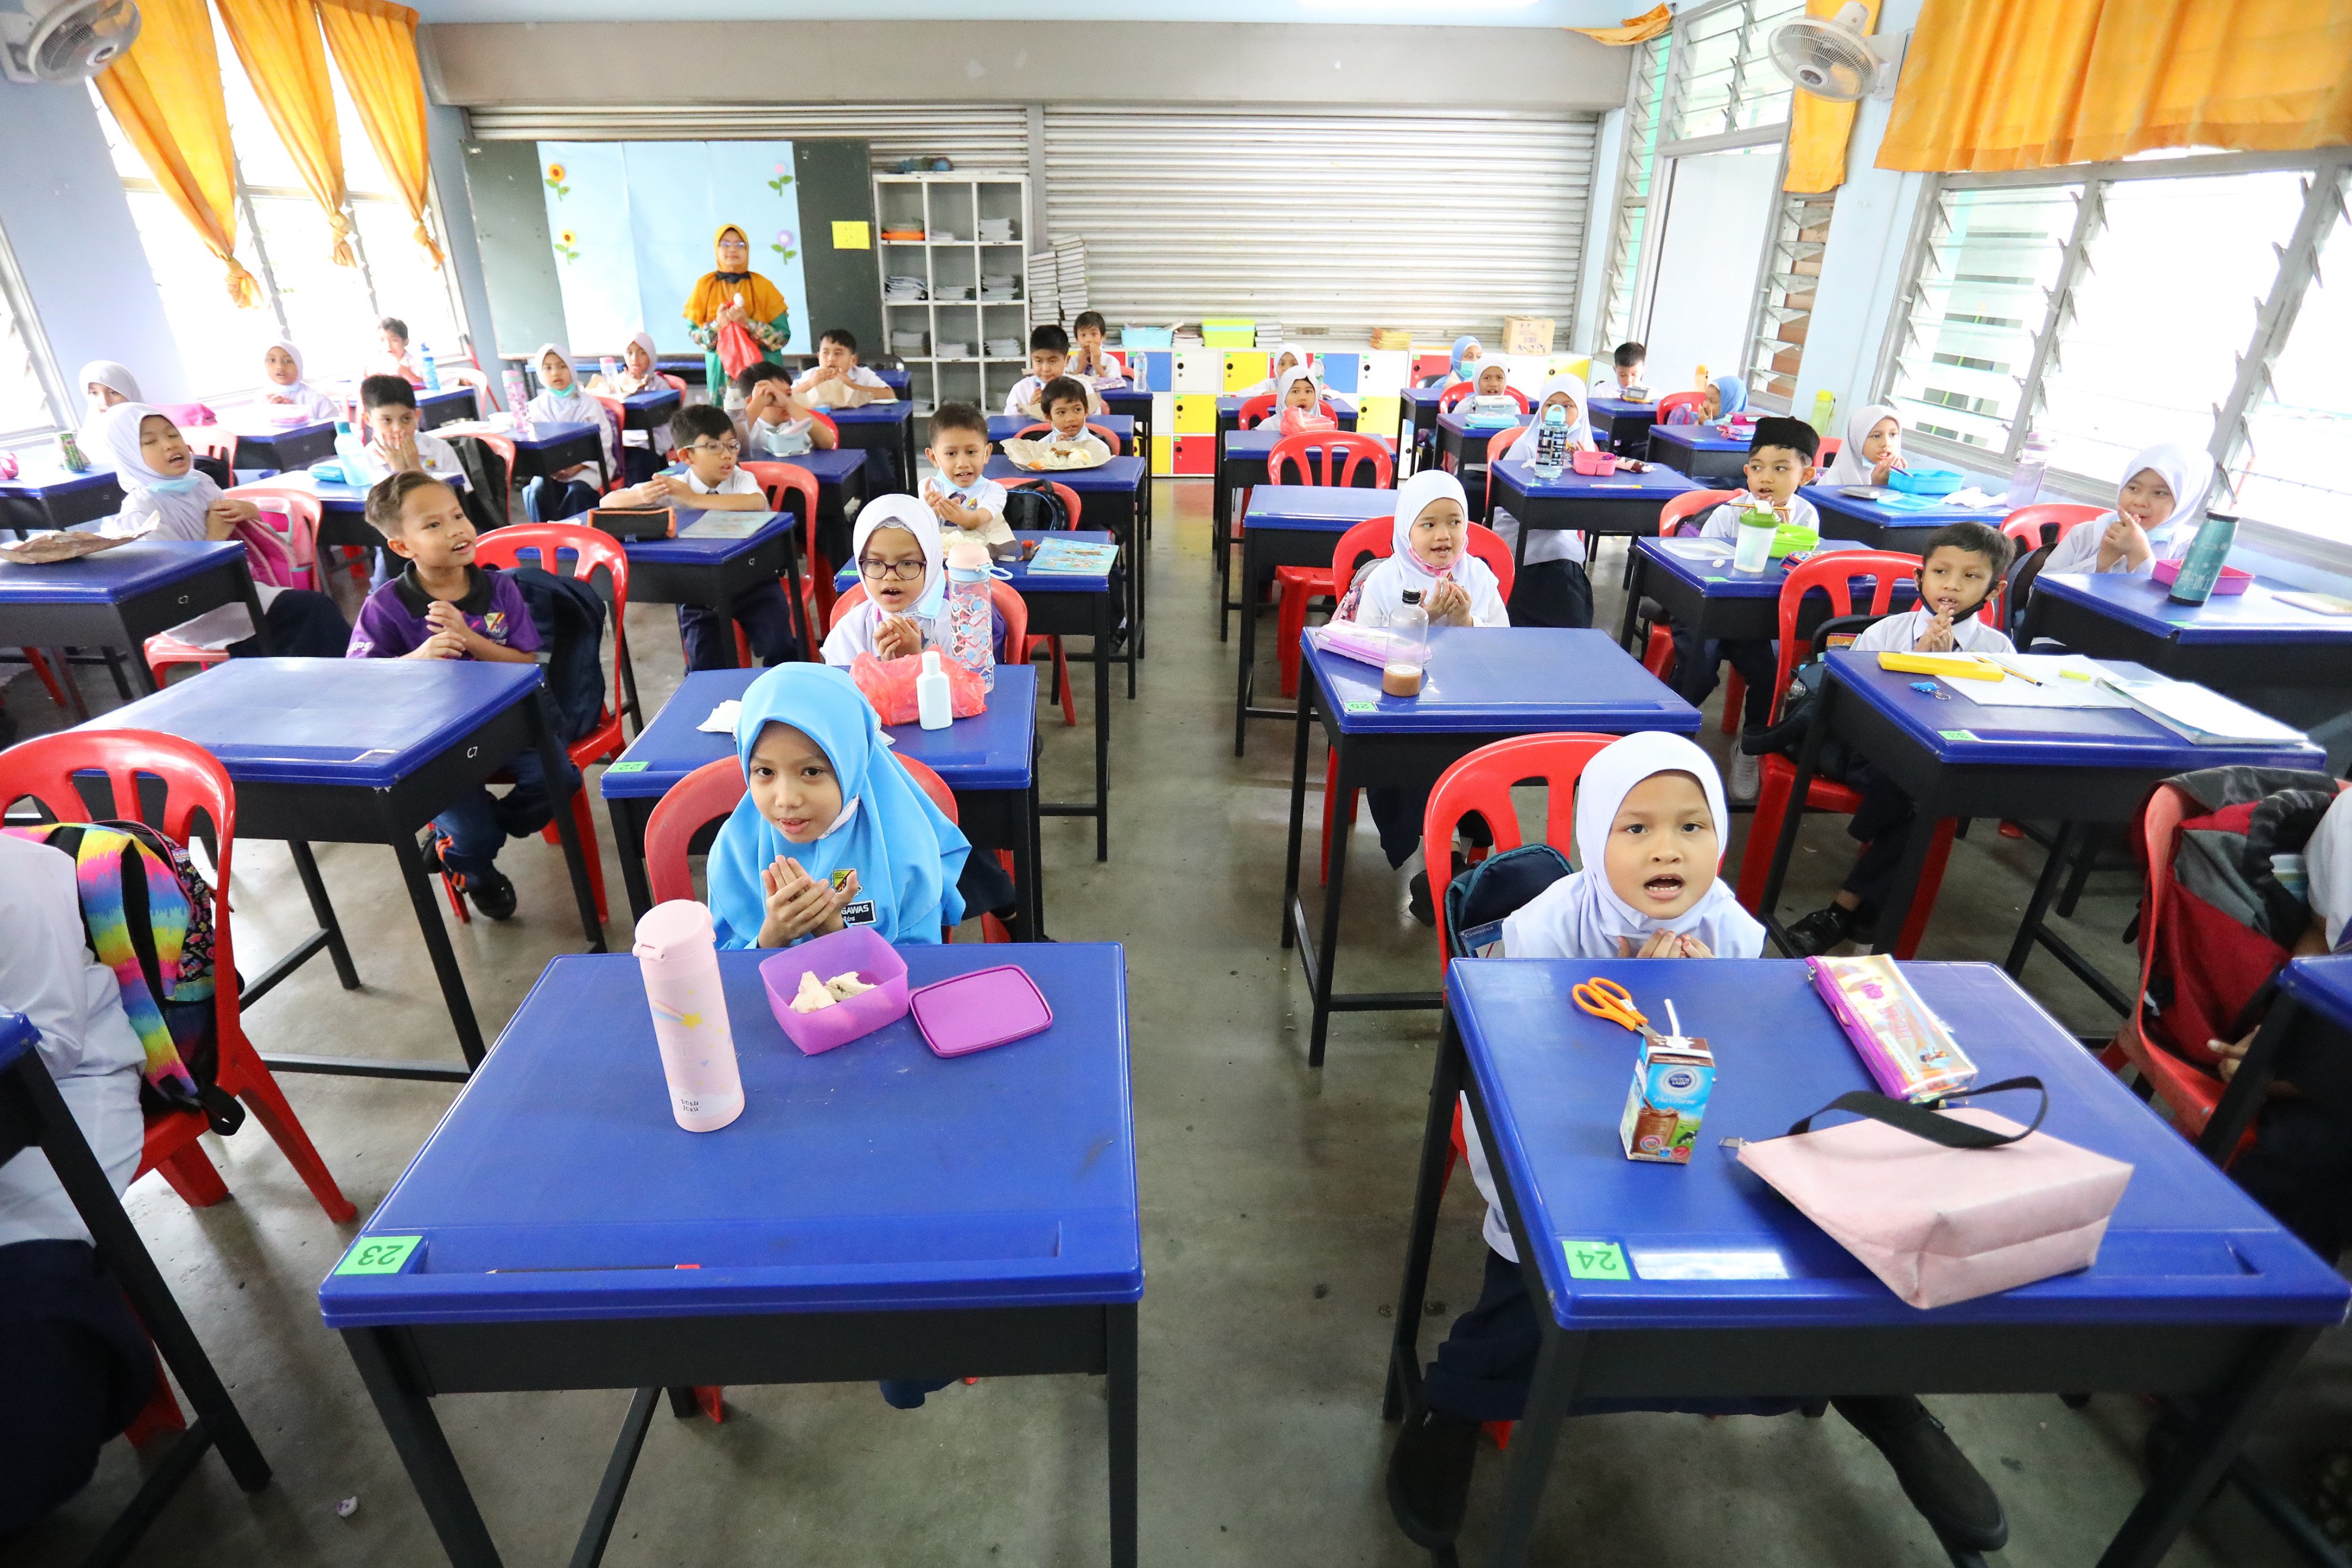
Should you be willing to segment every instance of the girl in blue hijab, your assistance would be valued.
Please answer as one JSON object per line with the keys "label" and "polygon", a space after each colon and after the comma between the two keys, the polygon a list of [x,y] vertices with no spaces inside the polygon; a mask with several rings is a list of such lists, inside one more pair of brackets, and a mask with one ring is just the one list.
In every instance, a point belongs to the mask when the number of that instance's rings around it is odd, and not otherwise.
{"label": "girl in blue hijab", "polygon": [[1708,388],[1711,395],[1706,404],[1697,408],[1685,407],[1675,410],[1666,422],[1671,425],[1713,423],[1746,410],[1748,400],[1748,390],[1743,380],[1737,376],[1726,375],[1714,378]]}
{"label": "girl in blue hijab", "polygon": [[720,948],[782,947],[852,924],[868,924],[892,943],[938,943],[942,927],[961,922],[965,907],[956,884],[971,848],[965,837],[888,752],[877,715],[846,670],[798,662],[771,668],[751,684],[741,701],[735,731],[747,792],[722,826],[709,857],[708,883],[718,942]]}
{"label": "girl in blue hijab", "polygon": [[1475,376],[1476,373],[1475,367],[1483,355],[1483,347],[1475,336],[1465,334],[1457,338],[1452,345],[1449,374],[1445,384],[1449,386]]}

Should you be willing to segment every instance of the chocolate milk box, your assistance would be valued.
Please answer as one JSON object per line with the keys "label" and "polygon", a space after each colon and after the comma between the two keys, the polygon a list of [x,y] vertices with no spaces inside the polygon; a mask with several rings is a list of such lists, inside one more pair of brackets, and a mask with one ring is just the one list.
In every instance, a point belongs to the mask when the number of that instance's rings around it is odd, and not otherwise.
{"label": "chocolate milk box", "polygon": [[1621,1124],[1621,1142],[1628,1159],[1687,1164],[1695,1145],[1715,1076],[1715,1062],[1705,1037],[1660,1036],[1645,1031]]}

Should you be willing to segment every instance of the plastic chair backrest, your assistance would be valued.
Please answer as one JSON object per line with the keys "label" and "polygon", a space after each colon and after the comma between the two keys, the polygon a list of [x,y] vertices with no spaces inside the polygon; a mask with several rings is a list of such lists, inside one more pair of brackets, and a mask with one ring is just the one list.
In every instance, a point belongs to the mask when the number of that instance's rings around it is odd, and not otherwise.
{"label": "plastic chair backrest", "polygon": [[919,759],[899,754],[894,751],[890,753],[922,789],[926,795],[950,821],[960,826],[958,807],[952,791],[935,771]]}
{"label": "plastic chair backrest", "polygon": [[[622,665],[625,641],[618,629],[625,624],[628,595],[628,561],[620,541],[599,529],[561,523],[512,525],[477,537],[476,564],[509,568],[522,564],[525,554],[537,556],[535,563],[554,575],[568,575],[586,582],[599,568],[610,574],[613,618],[615,634],[612,638],[613,691],[607,711],[617,716],[625,708]],[[564,552],[574,555],[574,565],[567,574],[559,559]]]}
{"label": "plastic chair backrest", "polygon": [[835,447],[838,447],[840,439],[838,423],[821,408],[812,408],[809,413],[813,422],[823,426],[832,437]]}
{"label": "plastic chair backrest", "polygon": [[[1343,596],[1366,559],[1384,558],[1392,553],[1393,514],[1360,522],[1343,533],[1333,555],[1332,578],[1336,592]],[[1470,552],[1486,563],[1496,578],[1499,595],[1507,602],[1516,578],[1511,548],[1493,529],[1475,522],[1468,524],[1468,546]]]}
{"label": "plastic chair backrest", "polygon": [[646,830],[645,853],[650,897],[656,902],[695,898],[688,858],[690,842],[702,827],[730,814],[746,791],[743,771],[736,756],[726,756],[700,765],[665,792],[649,816]]}
{"label": "plastic chair backrest", "polygon": [[1867,614],[1886,614],[1898,585],[1915,580],[1923,562],[1917,555],[1894,552],[1858,550],[1818,552],[1786,575],[1779,600],[1780,641],[1776,681],[1769,722],[1779,722],[1781,706],[1801,647],[1797,633],[1802,603],[1810,592],[1826,593],[1833,617],[1855,614],[1850,581],[1856,577],[1871,577],[1874,586]]}
{"label": "plastic chair backrest", "polygon": [[604,407],[611,418],[613,430],[616,433],[624,428],[625,412],[622,398],[614,395],[592,392],[588,395]]}
{"label": "plastic chair backrest", "polygon": [[304,586],[313,585],[316,563],[316,520],[319,510],[314,498],[309,511],[294,504],[295,497],[280,494],[247,498],[265,514],[275,514],[279,521],[274,527],[287,551],[295,572],[305,578]]}
{"label": "plastic chair backrest", "polygon": [[1694,390],[1669,394],[1659,398],[1656,405],[1655,423],[1662,426],[1667,424],[1672,414],[1685,407],[1699,408],[1704,406],[1706,395],[1704,392]]}
{"label": "plastic chair backrest", "polygon": [[[1318,433],[1302,433],[1279,439],[1267,457],[1266,468],[1269,484],[1286,484],[1286,468],[1295,462],[1301,474],[1299,483],[1350,489],[1363,462],[1372,463],[1373,489],[1390,489],[1393,477],[1393,462],[1383,441],[1369,435],[1336,430]],[[1344,453],[1345,462],[1339,462],[1337,478],[1332,477],[1334,464]]]}
{"label": "plastic chair backrest", "polygon": [[[225,768],[211,753],[185,739],[160,732],[127,730],[74,730],[36,737],[0,752],[0,813],[25,797],[34,798],[55,821],[144,820],[138,781],[142,774],[162,781],[165,791],[157,826],[165,837],[187,846],[198,813],[208,820],[213,837],[215,973],[235,976],[228,894],[236,818],[235,787]],[[238,1014],[237,986],[234,983],[215,986],[216,1015],[224,1039],[232,1037]],[[103,773],[110,804],[93,815],[78,785],[77,773]]]}
{"label": "plastic chair backrest", "polygon": [[1253,429],[1273,411],[1276,400],[1274,393],[1253,395],[1244,400],[1238,416],[1238,426],[1244,430]]}
{"label": "plastic chair backrest", "polygon": [[1079,528],[1082,515],[1082,500],[1073,489],[1060,482],[1040,479],[1020,482],[1007,487],[1008,492],[1041,489],[1048,489],[1062,505],[1068,528],[1074,530]]}
{"label": "plastic chair backrest", "polygon": [[1493,512],[1494,468],[1507,454],[1509,447],[1524,432],[1525,427],[1514,426],[1496,431],[1489,438],[1486,457],[1486,508],[1490,517]]}
{"label": "plastic chair backrest", "polygon": [[219,458],[234,468],[234,460],[238,440],[236,433],[223,426],[215,425],[194,426],[182,432],[184,438],[193,452]]}
{"label": "plastic chair backrest", "polygon": [[783,501],[787,491],[797,494],[801,501],[798,510],[803,530],[801,551],[803,564],[814,563],[817,558],[816,537],[820,488],[814,475],[805,468],[787,461],[758,460],[742,462],[740,466],[761,484],[773,510],[790,510]]}
{"label": "plastic chair backrest", "polygon": [[686,381],[680,376],[656,371],[661,380],[672,389],[683,395],[688,389]]}
{"label": "plastic chair backrest", "polygon": [[[1114,456],[1124,455],[1123,442],[1118,434],[1106,426],[1088,422],[1084,427],[1102,440]],[[1027,439],[1042,434],[1050,434],[1054,428],[1050,424],[1042,422],[1030,425],[1018,431],[1014,439]]]}
{"label": "plastic chair backrest", "polygon": [[[1564,732],[1517,736],[1480,748],[1454,762],[1433,788],[1424,813],[1424,843],[1450,845],[1463,818],[1475,813],[1485,820],[1493,835],[1496,854],[1518,847],[1522,841],[1511,791],[1518,784],[1539,781],[1549,786],[1543,841],[1570,853],[1573,841],[1573,805],[1576,784],[1591,757],[1620,737],[1588,733]],[[1444,889],[1433,879],[1431,902],[1436,907],[1436,931],[1442,969],[1448,961]]]}
{"label": "plastic chair backrest", "polygon": [[1444,390],[1439,400],[1439,409],[1441,413],[1450,410],[1475,393],[1476,381],[1473,378],[1454,384]]}
{"label": "plastic chair backrest", "polygon": [[[1665,503],[1661,510],[1659,533],[1662,538],[1678,536],[1684,521],[1733,499],[1738,491],[1705,489],[1681,493]],[[1703,520],[1697,526],[1703,528]]]}
{"label": "plastic chair backrest", "polygon": [[[2046,542],[2053,544],[2062,542],[2078,524],[2105,514],[2106,508],[2077,503],[2035,503],[2011,510],[2003,520],[2000,531],[2032,550]],[[2055,525],[2055,535],[2045,538],[2043,531],[2046,525]]]}

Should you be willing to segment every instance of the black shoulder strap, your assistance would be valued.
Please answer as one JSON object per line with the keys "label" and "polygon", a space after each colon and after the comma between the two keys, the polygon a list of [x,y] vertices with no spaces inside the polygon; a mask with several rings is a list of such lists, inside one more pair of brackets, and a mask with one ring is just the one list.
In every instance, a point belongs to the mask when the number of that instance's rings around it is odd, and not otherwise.
{"label": "black shoulder strap", "polygon": [[1881,1121],[1930,1142],[1955,1149],[1990,1149],[2019,1142],[2037,1130],[2048,1113],[2049,1095],[2041,1078],[2021,1076],[1967,1090],[1970,1097],[2014,1089],[2031,1089],[2042,1097],[2032,1122],[2018,1133],[2004,1135],[1978,1125],[1938,1114],[1935,1110],[1873,1091],[1856,1090],[1841,1096],[1789,1127],[1790,1136],[1810,1131],[1816,1119],[1833,1110],[1844,1110]]}

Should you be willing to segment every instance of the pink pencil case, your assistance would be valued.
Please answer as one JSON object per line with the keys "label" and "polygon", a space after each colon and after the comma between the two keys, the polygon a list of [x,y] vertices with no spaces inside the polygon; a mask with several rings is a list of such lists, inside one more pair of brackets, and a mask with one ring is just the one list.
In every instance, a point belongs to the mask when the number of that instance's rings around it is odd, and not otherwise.
{"label": "pink pencil case", "polygon": [[[2213,595],[2221,596],[2244,594],[2254,579],[2252,574],[2224,565],[2211,591]],[[2182,563],[2179,559],[2172,559],[2155,562],[2152,573],[2153,581],[2168,587],[2177,581]]]}
{"label": "pink pencil case", "polygon": [[1967,1089],[1976,1081],[1978,1070],[1934,1014],[1927,1009],[1888,954],[1806,960],[1812,984],[1837,1019],[1881,1091],[1893,1098],[1913,1101],[1935,1099]]}
{"label": "pink pencil case", "polygon": [[1004,965],[972,972],[918,989],[908,998],[908,1007],[930,1049],[939,1057],[952,1058],[998,1047],[1043,1031],[1052,1024],[1052,1011],[1033,979],[1020,966]]}

